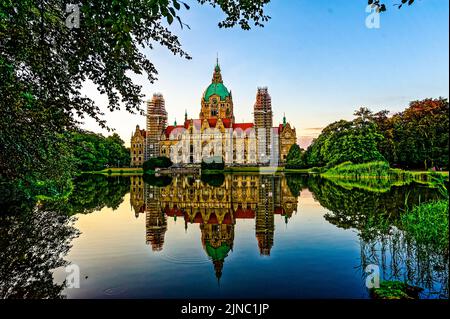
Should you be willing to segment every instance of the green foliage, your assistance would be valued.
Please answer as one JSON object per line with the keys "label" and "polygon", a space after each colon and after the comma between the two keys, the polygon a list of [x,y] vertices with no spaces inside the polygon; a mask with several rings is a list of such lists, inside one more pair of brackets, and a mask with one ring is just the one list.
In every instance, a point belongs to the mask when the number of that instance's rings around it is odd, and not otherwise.
{"label": "green foliage", "polygon": [[[109,111],[115,111],[121,108],[133,113],[137,112],[144,113],[140,108],[143,96],[140,86],[132,81],[133,74],[146,74],[151,84],[156,80],[157,71],[155,66],[142,52],[142,47],[152,49],[157,43],[176,55],[190,59],[189,55],[182,49],[178,38],[164,24],[177,21],[184,26],[178,13],[189,9],[189,5],[180,0],[124,1],[102,1],[92,0],[79,2],[80,24],[72,29],[66,25],[71,13],[66,12],[67,0],[22,0],[18,1],[1,1],[0,7],[0,178],[25,185],[53,180],[57,183],[71,177],[74,173],[65,139],[85,117],[92,117],[104,129],[106,124],[99,106],[82,92],[82,87],[87,84],[97,88],[99,92],[107,97]],[[201,4],[208,4],[219,7],[225,14],[225,20],[218,25],[222,27],[231,27],[237,25],[247,30],[253,22],[257,27],[270,18],[262,12],[269,0],[197,0]],[[77,165],[87,170],[111,164],[106,153],[114,154],[112,150],[102,146],[93,150],[98,145],[89,139],[82,139],[81,149],[87,149],[86,154],[77,153],[81,156]]]}
{"label": "green foliage", "polygon": [[376,114],[372,117],[379,129],[379,132],[384,135],[384,142],[378,145],[380,151],[392,165],[408,168],[421,168],[426,170],[433,167],[448,169],[449,157],[449,107],[448,100],[443,98],[436,99],[427,99],[411,102],[409,107],[402,112],[395,114],[391,117],[387,117],[386,114]]}
{"label": "green foliage", "polygon": [[224,170],[225,166],[225,164],[222,158],[218,159],[213,158],[213,159],[205,161],[206,160],[202,160],[201,166],[201,170]]}
{"label": "green foliage", "polygon": [[388,161],[391,166],[398,166],[406,168],[419,168],[426,169],[430,168],[447,169],[449,160],[449,105],[447,99],[439,98],[411,102],[409,107],[404,111],[388,117],[389,112],[384,110],[374,114],[366,108],[361,108],[353,114],[357,117],[352,121],[342,120],[328,125],[307,149],[304,155],[303,162],[306,167],[323,166],[331,167],[346,161],[350,161],[357,164],[373,161]]}
{"label": "green foliage", "polygon": [[157,176],[153,174],[144,174],[143,176],[143,180],[146,184],[159,187],[165,187],[171,184],[172,182],[172,177],[166,175],[158,176]]}
{"label": "green foliage", "polygon": [[390,171],[389,163],[380,161],[376,162],[371,162],[360,164],[354,164],[350,162],[345,162],[338,165],[327,170],[322,176],[327,177],[340,177],[353,178],[357,179],[361,177],[378,177],[376,178],[385,177],[389,177],[389,169]]}
{"label": "green foliage", "polygon": [[[368,0],[368,5],[370,5],[378,11],[376,12],[384,12],[387,10],[386,7],[385,1],[381,0]],[[401,0],[401,3],[395,2],[393,5],[400,9],[405,5],[407,4],[408,6],[412,5],[415,1],[416,0]]]}
{"label": "green foliage", "polygon": [[376,299],[419,299],[419,293],[424,289],[417,287],[411,286],[406,283],[398,281],[382,281],[379,288],[372,288],[371,293],[372,297]]}
{"label": "green foliage", "polygon": [[[325,179],[314,175],[310,175],[307,180],[307,186],[321,206],[329,210],[331,212],[324,215],[325,219],[336,226],[344,228],[354,228],[361,231],[363,236],[371,236],[373,232],[364,232],[369,221],[371,220],[372,224],[378,225],[380,221],[384,221],[388,220],[390,225],[397,224],[400,217],[401,212],[407,209],[406,203],[411,207],[418,205],[421,203],[435,201],[443,198],[437,188],[419,187],[413,183],[402,185],[398,187],[383,186],[387,190],[379,191],[374,191],[368,187],[347,187],[347,184],[336,183],[334,179]],[[342,179],[338,181],[346,181]]]}
{"label": "green foliage", "polygon": [[216,187],[221,187],[223,184],[225,180],[225,175],[223,174],[213,174],[203,173],[201,176],[201,181],[211,186]]}
{"label": "green foliage", "polygon": [[289,189],[292,195],[295,196],[299,196],[301,190],[307,187],[307,183],[308,175],[293,174],[289,174],[285,177]]}
{"label": "green foliage", "polygon": [[71,135],[71,140],[70,144],[75,158],[74,162],[78,170],[83,171],[97,171],[102,170],[108,167],[117,167],[128,166],[130,162],[130,151],[124,146],[124,142],[115,132],[112,136],[105,137],[100,134],[98,134],[86,131],[74,131]]}
{"label": "green foliage", "polygon": [[79,233],[68,216],[52,211],[36,209],[23,210],[20,214],[5,216],[0,215],[0,299],[48,299],[63,298],[64,283],[57,283],[54,279],[54,270],[59,267],[65,267],[70,263],[64,258],[71,247],[72,240],[77,237]]}
{"label": "green foliage", "polygon": [[448,253],[449,241],[449,230],[448,226],[449,220],[449,203],[448,198],[446,200],[442,200],[424,203],[407,210],[401,217],[401,225],[411,238],[420,244],[428,245],[432,249],[445,249]]}
{"label": "green foliage", "polygon": [[144,162],[143,167],[144,172],[155,171],[156,168],[167,168],[173,165],[172,161],[167,157],[162,156],[158,157],[155,157],[148,160]]}
{"label": "green foliage", "polygon": [[377,148],[378,142],[382,140],[383,136],[377,132],[375,124],[367,119],[364,113],[362,114],[356,112],[357,117],[352,121],[348,121],[342,120],[331,124],[326,127],[319,136],[308,148],[305,154],[305,164],[310,167],[317,166],[333,166],[348,161],[355,163],[363,163],[373,161],[381,161],[385,160]]}
{"label": "green foliage", "polygon": [[82,174],[73,180],[73,191],[68,197],[63,200],[47,200],[42,203],[42,209],[59,212],[69,216],[76,214],[87,214],[99,210],[105,207],[117,209],[123,201],[123,197],[130,189],[130,179],[126,177],[110,177],[103,175]]}
{"label": "green foliage", "polygon": [[286,168],[289,169],[300,169],[305,167],[305,165],[302,151],[300,147],[296,144],[293,144],[289,150],[289,151],[286,158]]}

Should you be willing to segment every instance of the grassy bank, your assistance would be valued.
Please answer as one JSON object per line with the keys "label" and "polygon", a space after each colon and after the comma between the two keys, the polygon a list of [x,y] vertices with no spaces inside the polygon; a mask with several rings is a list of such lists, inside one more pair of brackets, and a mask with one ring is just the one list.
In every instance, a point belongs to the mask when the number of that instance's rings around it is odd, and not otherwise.
{"label": "grassy bank", "polygon": [[448,252],[449,244],[449,230],[448,226],[449,222],[449,201],[447,196],[447,199],[432,202],[424,203],[407,210],[401,217],[401,226],[413,240],[419,244],[425,245],[433,249],[442,249]]}
{"label": "grassy bank", "polygon": [[328,169],[323,169],[321,176],[328,178],[343,178],[354,179],[367,178],[397,180],[411,180],[428,183],[434,178],[442,177],[448,180],[448,172],[426,171],[408,171],[400,169],[392,169],[387,162],[377,161],[378,162],[373,162],[358,164],[354,164],[350,162],[345,162]]}

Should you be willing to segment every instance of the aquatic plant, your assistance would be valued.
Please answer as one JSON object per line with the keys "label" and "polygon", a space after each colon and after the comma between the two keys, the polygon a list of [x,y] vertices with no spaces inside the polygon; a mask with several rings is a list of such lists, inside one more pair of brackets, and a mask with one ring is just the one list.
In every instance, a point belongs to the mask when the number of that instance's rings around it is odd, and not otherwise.
{"label": "aquatic plant", "polygon": [[384,281],[380,283],[380,288],[372,288],[371,293],[372,298],[379,299],[419,299],[419,294],[423,289],[419,287],[411,286],[406,283],[398,281]]}
{"label": "aquatic plant", "polygon": [[424,203],[407,210],[401,217],[401,226],[413,240],[420,244],[428,245],[432,248],[437,249],[444,249],[448,254],[449,240],[449,230],[448,225],[449,203],[448,198],[446,200],[442,200]]}

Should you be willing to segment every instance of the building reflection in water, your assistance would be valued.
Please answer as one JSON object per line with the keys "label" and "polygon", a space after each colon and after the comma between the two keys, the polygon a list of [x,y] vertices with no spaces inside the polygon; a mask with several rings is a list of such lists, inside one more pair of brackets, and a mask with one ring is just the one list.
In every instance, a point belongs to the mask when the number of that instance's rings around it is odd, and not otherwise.
{"label": "building reflection in water", "polygon": [[181,175],[175,176],[167,186],[155,186],[145,183],[140,175],[131,177],[131,188],[130,201],[136,217],[145,212],[146,224],[146,243],[151,246],[153,251],[161,251],[163,247],[168,217],[184,219],[186,230],[189,224],[199,224],[201,232],[201,242],[206,253],[212,260],[217,278],[220,279],[225,259],[233,247],[234,237],[234,229],[237,219],[255,219],[255,233],[260,255],[269,255],[274,244],[274,215],[278,214],[284,217],[286,224],[297,208],[298,194],[292,194],[283,175],[216,175],[207,180],[198,176],[189,176]]}

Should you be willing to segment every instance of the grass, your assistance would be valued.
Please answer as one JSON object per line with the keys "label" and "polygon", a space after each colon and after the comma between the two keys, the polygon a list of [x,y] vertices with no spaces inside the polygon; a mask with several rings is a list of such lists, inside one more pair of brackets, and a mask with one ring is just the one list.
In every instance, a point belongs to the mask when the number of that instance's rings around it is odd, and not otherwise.
{"label": "grass", "polygon": [[[369,178],[351,179],[353,178],[343,178],[329,177],[327,179],[334,183],[334,184],[349,190],[355,189],[353,188],[364,190],[371,192],[380,193],[384,193],[390,191],[391,187],[393,186],[392,182],[387,179]],[[405,183],[400,184],[404,185]],[[398,185],[399,183],[395,184]]]}
{"label": "grass", "polygon": [[313,170],[320,173],[321,176],[330,179],[349,179],[355,181],[360,181],[365,179],[386,180],[393,184],[399,184],[403,185],[412,182],[412,181],[434,187],[436,180],[442,181],[449,179],[448,172],[424,171],[408,171],[390,168],[389,163],[380,161],[375,162],[373,162],[358,164],[354,164],[350,162],[345,162],[328,169],[319,169]]}
{"label": "grass", "polygon": [[429,245],[432,248],[443,249],[448,252],[449,242],[449,230],[448,226],[449,222],[449,200],[448,199],[424,203],[407,210],[401,217],[401,226],[413,240],[419,244]]}
{"label": "grass", "polygon": [[390,168],[389,163],[381,161],[372,162],[359,164],[354,164],[351,162],[345,162],[331,168],[321,174],[324,177],[341,177],[350,178],[373,177],[378,178],[385,177],[385,178],[389,177],[389,172]]}

